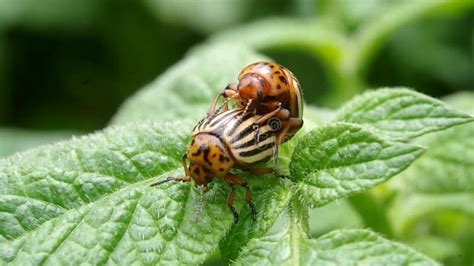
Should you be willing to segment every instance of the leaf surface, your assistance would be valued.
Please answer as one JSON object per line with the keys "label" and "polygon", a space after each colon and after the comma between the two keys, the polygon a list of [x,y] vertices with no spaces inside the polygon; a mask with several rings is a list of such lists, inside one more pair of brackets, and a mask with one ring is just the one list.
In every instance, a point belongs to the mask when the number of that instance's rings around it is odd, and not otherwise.
{"label": "leaf surface", "polygon": [[250,265],[254,264],[265,265],[437,265],[435,262],[414,250],[401,244],[387,240],[373,232],[363,229],[338,230],[328,233],[317,239],[308,239],[289,229],[279,233],[261,238],[252,240],[247,247],[245,247],[235,265]]}
{"label": "leaf surface", "polygon": [[471,116],[462,112],[456,111],[443,102],[417,92],[403,88],[387,88],[364,93],[345,104],[340,110],[336,118],[337,121],[342,121],[359,124],[368,127],[376,133],[394,140],[403,141],[432,132],[442,130],[457,125],[473,121]]}
{"label": "leaf surface", "polygon": [[[148,187],[152,180],[183,174],[180,159],[188,141],[191,124],[182,122],[148,122],[139,124],[134,123],[113,127],[91,135],[17,154],[0,161],[0,261],[18,264],[42,263],[49,264],[78,264],[85,261],[95,264],[110,263],[130,264],[136,262],[145,264],[168,263],[201,263],[217,248],[219,241],[225,234],[232,224],[232,216],[224,202],[229,189],[220,181],[213,182],[210,190],[206,195],[206,203],[198,224],[194,219],[199,193],[192,187],[192,183],[171,183],[157,187]],[[243,205],[238,203],[237,208]]]}
{"label": "leaf surface", "polygon": [[397,174],[406,168],[424,152],[422,147],[414,145],[387,141],[357,125],[341,122],[337,122],[320,127],[305,135],[295,148],[290,166],[291,175],[297,183],[297,190],[301,199],[313,206],[322,206],[336,199],[359,193],[385,181]]}

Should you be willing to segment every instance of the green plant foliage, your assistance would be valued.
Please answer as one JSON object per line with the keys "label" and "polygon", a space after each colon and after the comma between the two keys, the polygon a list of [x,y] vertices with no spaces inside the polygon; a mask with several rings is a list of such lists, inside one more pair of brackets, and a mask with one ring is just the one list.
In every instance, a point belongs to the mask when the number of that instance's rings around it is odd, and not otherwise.
{"label": "green plant foliage", "polygon": [[[193,190],[189,184],[176,184],[154,188],[149,187],[150,178],[178,174],[169,170],[179,168],[181,155],[188,137],[189,123],[160,123],[130,124],[126,126],[111,128],[101,133],[12,156],[0,162],[1,192],[0,200],[1,216],[1,259],[5,262],[20,263],[80,263],[87,257],[90,263],[118,262],[122,263],[139,261],[143,263],[178,262],[198,263],[203,261],[207,253],[212,252],[232,221],[232,217],[227,211],[224,201],[211,200],[206,204],[200,223],[195,223],[194,216],[198,193]],[[222,184],[216,184],[207,198],[225,198]]]}
{"label": "green plant foliage", "polygon": [[[171,123],[149,124],[142,125],[132,124],[128,127],[120,128],[111,128],[101,134],[92,135],[22,153],[17,154],[0,161],[2,171],[0,177],[2,219],[0,220],[3,239],[12,240],[19,238],[49,220],[70,210],[96,201],[106,194],[112,193],[127,185],[165,172],[179,164],[180,153],[184,146],[188,137],[184,132],[176,132],[168,134],[172,128]],[[174,124],[185,128],[184,123]],[[173,146],[168,145],[173,142]],[[170,147],[164,150],[166,146]]]}
{"label": "green plant foliage", "polygon": [[344,105],[337,116],[336,120],[360,124],[369,127],[376,132],[389,138],[398,141],[403,141],[431,132],[447,128],[459,124],[465,123],[474,120],[471,116],[461,112],[453,110],[442,102],[414,91],[401,88],[403,89],[382,89],[370,92],[367,92]]}
{"label": "green plant foliage", "polygon": [[[474,123],[468,124],[449,129],[434,135],[423,138],[419,143],[431,147],[427,154],[408,171],[404,175],[404,188],[410,190],[419,192],[434,193],[467,192],[474,192],[474,144],[471,137],[474,136]],[[471,104],[474,99],[474,95],[472,94],[460,94],[459,97],[463,97],[463,101],[453,104],[473,114],[474,114],[473,108]],[[464,109],[462,105],[466,106]]]}
{"label": "green plant foliage", "polygon": [[252,265],[256,264],[263,265],[324,265],[328,264],[341,265],[351,265],[355,263],[371,265],[402,265],[406,264],[413,265],[436,265],[438,264],[423,255],[403,245],[389,241],[368,230],[363,229],[341,230],[335,230],[316,239],[308,239],[303,228],[293,221],[294,218],[290,212],[287,222],[282,232],[251,240],[248,246],[244,248],[234,265]]}
{"label": "green plant foliage", "polygon": [[[226,237],[220,241],[220,249],[222,257],[228,261],[236,259],[242,247],[248,244],[251,239],[263,236],[269,231],[277,219],[287,206],[292,194],[289,187],[289,182],[285,182],[287,185],[280,184],[269,189],[266,187],[252,190],[255,195],[255,202],[261,211],[256,220],[255,223],[250,216],[250,212],[248,211],[244,213],[243,219],[233,226]],[[271,182],[275,182],[275,180],[268,180]]]}
{"label": "green plant foliage", "polygon": [[411,144],[391,143],[356,125],[339,122],[318,128],[309,133],[300,141],[293,154],[290,170],[292,177],[299,181],[298,190],[302,200],[313,206],[320,206],[337,199],[358,193],[385,181],[389,178],[403,170],[422,154],[423,148]]}
{"label": "green plant foliage", "polygon": [[[205,114],[210,100],[247,63],[265,58],[241,46],[218,46],[196,48],[180,63],[127,102],[114,119],[114,123],[134,122],[112,127],[91,135],[17,154],[0,161],[0,198],[1,258],[3,262],[22,263],[33,262],[51,264],[86,261],[97,264],[108,263],[201,263],[219,247],[224,260],[245,264],[254,259],[268,260],[259,250],[291,250],[271,259],[317,262],[324,257],[333,257],[341,262],[356,261],[369,250],[367,261],[380,262],[396,258],[398,262],[433,262],[409,248],[393,243],[367,231],[336,231],[316,240],[309,239],[307,208],[321,205],[359,193],[386,181],[406,168],[422,154],[424,149],[414,144],[393,142],[398,139],[406,140],[436,130],[441,130],[471,120],[469,116],[450,109],[442,102],[406,89],[384,89],[370,92],[346,104],[334,119],[346,122],[331,122],[332,111],[319,112],[317,108],[308,107],[306,128],[282,148],[282,169],[289,169],[290,179],[278,180],[271,176],[247,177],[254,191],[255,203],[259,211],[256,221],[252,221],[248,208],[242,208],[242,195],[238,195],[237,208],[242,210],[240,222],[232,225],[232,216],[224,203],[228,188],[221,182],[213,182],[199,223],[194,220],[199,195],[191,183],[179,184],[170,183],[154,188],[148,187],[151,180],[182,174],[180,159],[186,148],[192,123],[158,121],[163,119],[198,118]],[[399,131],[370,124],[374,121],[382,122],[390,119],[400,119]],[[345,248],[330,248],[332,241],[364,244],[348,244],[353,252],[342,256],[337,255]],[[288,220],[277,235],[268,235],[284,212]],[[392,253],[379,257],[384,246]]]}
{"label": "green plant foliage", "polygon": [[[361,126],[344,122],[329,123],[297,138],[299,144],[290,146],[294,151],[290,164],[291,180],[278,180],[270,176],[249,178],[256,194],[255,199],[259,212],[256,222],[251,220],[248,209],[242,208],[242,220],[234,225],[224,200],[229,189],[221,182],[213,182],[199,223],[193,221],[199,194],[190,184],[167,184],[156,188],[148,187],[152,180],[182,173],[180,162],[181,153],[186,149],[191,123],[169,122],[144,122],[116,126],[95,134],[17,154],[0,161],[0,186],[1,258],[3,262],[19,264],[31,262],[51,264],[87,261],[91,263],[130,263],[136,261],[143,263],[201,263],[210,256],[220,243],[221,254],[229,260],[246,263],[259,258],[248,254],[260,254],[259,249],[290,248],[290,261],[299,260],[319,262],[320,257],[333,256],[346,262],[358,260],[369,249],[368,261],[380,262],[395,258],[401,262],[432,262],[410,249],[383,239],[367,231],[334,232],[317,240],[306,239],[307,225],[306,206],[318,206],[365,190],[385,181],[405,168],[421,155],[423,149],[416,145],[392,142]],[[291,227],[274,236],[266,235],[276,220],[285,210],[290,213]],[[345,242],[369,241],[371,246],[349,244],[354,253],[341,258],[338,254],[342,250],[330,248],[332,238]],[[392,253],[383,257],[377,256],[384,245]],[[305,242],[293,253],[296,244],[301,241]],[[291,214],[300,208],[303,215]],[[238,209],[242,207],[242,199],[240,195]],[[301,239],[294,239],[297,233]]]}
{"label": "green plant foliage", "polygon": [[[348,5],[346,0],[298,2],[300,15],[293,18],[267,18],[215,34],[204,43],[190,50],[183,59],[127,100],[111,120],[111,126],[92,134],[13,154],[0,160],[0,265],[120,264],[124,265],[201,264],[219,254],[224,263],[239,265],[357,265],[438,265],[435,259],[448,264],[472,265],[474,258],[469,249],[474,231],[473,215],[474,165],[472,92],[453,95],[444,102],[407,88],[380,88],[352,97],[367,87],[366,72],[378,51],[402,25],[433,14],[446,14],[467,10],[474,5],[470,1],[452,0],[406,2],[364,1],[359,5]],[[272,60],[256,51],[296,49],[313,56],[321,64],[332,86],[320,99],[328,106],[343,106],[336,110],[307,105],[304,112],[305,126],[289,141],[280,147],[280,172],[289,178],[277,178],[272,175],[254,175],[232,169],[248,181],[257,211],[256,220],[252,219],[249,207],[244,202],[244,190],[239,188],[234,204],[241,218],[235,224],[226,203],[229,187],[220,179],[214,180],[205,196],[202,212],[196,222],[200,195],[193,182],[183,183],[170,182],[156,187],[149,187],[154,180],[183,175],[181,159],[188,146],[193,125],[206,114],[211,100],[231,82],[235,82],[242,67],[258,60]],[[196,9],[186,1],[164,5],[165,1],[147,0],[142,4],[161,21],[192,28],[205,33],[245,20],[253,6],[249,1],[231,1],[229,5],[216,6],[208,0]],[[0,25],[14,24],[21,16],[17,13],[36,14],[28,9],[32,1],[21,1],[0,11]],[[68,18],[70,13],[54,12],[48,21],[46,4],[37,19],[46,25]],[[99,8],[98,4],[78,4],[80,16],[90,22]],[[12,153],[20,148],[13,143],[14,148],[0,148],[0,154]],[[14,133],[0,132],[0,146]],[[88,28],[73,16],[70,24],[79,28]],[[452,78],[453,69],[449,75],[452,83],[467,78]],[[322,85],[313,83],[312,90],[319,90]],[[58,11],[67,8],[58,2]],[[319,16],[308,18],[315,10]],[[261,165],[271,166],[271,161]]]}
{"label": "green plant foliage", "polygon": [[[474,214],[473,204],[474,196],[474,147],[471,140],[474,133],[473,122],[444,130],[432,135],[423,136],[418,142],[431,148],[397,179],[390,182],[390,188],[399,192],[394,199],[387,207],[387,214],[392,228],[397,236],[413,243],[413,246],[422,249],[428,254],[439,259],[445,260],[451,264],[469,264],[473,257],[469,255],[469,244],[474,234],[474,225],[472,218]],[[474,114],[472,103],[474,95],[466,92],[453,95],[445,99],[447,103],[470,114]],[[450,243],[445,245],[439,245],[440,242]],[[420,230],[421,226],[426,229]]]}
{"label": "green plant foliage", "polygon": [[436,193],[437,192],[447,193],[452,192],[474,192],[474,145],[472,138],[474,135],[474,127],[472,123],[464,125],[445,131],[423,140],[421,144],[432,147],[426,155],[414,167],[404,174],[405,177],[404,181],[407,189],[422,192]]}

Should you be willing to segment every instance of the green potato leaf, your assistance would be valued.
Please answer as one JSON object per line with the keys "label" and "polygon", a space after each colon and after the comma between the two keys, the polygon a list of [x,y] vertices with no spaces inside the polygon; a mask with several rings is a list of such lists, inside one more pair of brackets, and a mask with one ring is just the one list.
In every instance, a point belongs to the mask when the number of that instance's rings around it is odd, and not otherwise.
{"label": "green potato leaf", "polygon": [[[117,264],[129,264],[139,262],[144,264],[171,263],[202,263],[217,247],[220,240],[232,224],[232,216],[224,202],[229,189],[221,182],[213,182],[210,190],[206,195],[206,203],[198,224],[194,218],[200,194],[190,184],[171,183],[157,187],[148,186],[152,180],[183,174],[180,159],[189,137],[190,123],[176,122],[148,122],[139,124],[134,123],[110,128],[98,133],[21,153],[0,160],[0,263],[27,264],[56,264],[67,263],[78,264],[85,261],[94,264],[112,263]],[[243,205],[238,203],[237,208]]]}
{"label": "green potato leaf", "polygon": [[[463,124],[432,135],[426,136],[419,140],[421,144],[429,147],[425,155],[421,158],[395,182],[392,184],[400,189],[424,193],[445,193],[468,192],[474,192],[474,123]],[[472,104],[474,101],[474,93],[458,93],[448,98],[447,102],[460,109],[474,115],[474,108]]]}
{"label": "green potato leaf", "polygon": [[[233,225],[227,236],[220,242],[220,252],[222,257],[228,262],[237,258],[242,246],[245,246],[251,239],[265,235],[270,229],[286,207],[292,195],[288,182],[280,182],[273,176],[266,180],[267,186],[258,187],[253,189],[253,192],[255,204],[266,212],[259,211],[255,222],[251,217],[250,212],[248,209],[241,214],[241,218],[237,224]],[[267,183],[278,183],[269,188]]]}
{"label": "green potato leaf", "polygon": [[234,265],[252,265],[256,264],[263,265],[437,265],[437,263],[418,252],[401,244],[387,240],[373,232],[363,229],[357,229],[337,230],[326,234],[316,239],[308,239],[303,235],[293,226],[289,226],[284,230],[276,234],[252,240],[243,250],[241,254]]}
{"label": "green potato leaf", "polygon": [[[199,193],[195,193],[190,184],[171,184],[163,188],[155,188],[149,187],[149,182],[142,182],[125,188],[107,196],[100,200],[69,211],[60,216],[45,223],[36,230],[26,234],[13,242],[20,242],[20,249],[14,253],[11,264],[79,264],[85,261],[92,264],[129,264],[138,263],[143,264],[178,263],[201,263],[213,252],[220,238],[232,222],[231,216],[221,217],[226,208],[222,201],[210,201],[205,206],[199,223],[195,223],[194,216],[196,204],[199,200]],[[215,187],[207,197],[225,197],[222,184]]]}
{"label": "green potato leaf", "polygon": [[290,173],[297,185],[297,190],[302,200],[313,206],[321,206],[339,198],[346,197],[366,190],[376,185],[386,181],[406,168],[423,153],[424,149],[416,145],[392,142],[385,140],[357,125],[342,122],[338,122],[325,125],[312,131],[303,137],[295,149],[290,166]]}
{"label": "green potato leaf", "polygon": [[425,138],[420,143],[429,148],[424,156],[405,172],[402,175],[400,179],[395,182],[401,189],[425,193],[444,193],[467,192],[474,192],[474,143],[473,139],[474,133],[474,123],[470,123],[463,125],[454,127]]}
{"label": "green potato leaf", "polygon": [[442,130],[457,125],[473,121],[473,117],[467,114],[451,109],[443,102],[417,92],[403,88],[396,88],[390,89],[386,88],[367,92],[355,98],[344,105],[340,110],[336,118],[337,121],[343,121],[363,125],[376,133],[397,141],[403,141],[432,132]]}

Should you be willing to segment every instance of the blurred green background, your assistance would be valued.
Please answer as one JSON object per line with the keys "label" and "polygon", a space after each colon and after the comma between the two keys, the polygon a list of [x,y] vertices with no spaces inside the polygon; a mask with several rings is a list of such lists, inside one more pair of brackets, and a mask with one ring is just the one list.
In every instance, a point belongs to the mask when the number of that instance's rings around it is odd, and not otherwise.
{"label": "blurred green background", "polygon": [[[269,17],[315,18],[329,30],[341,31],[350,34],[372,17],[389,10],[404,1],[371,0],[357,1],[266,0],[262,1],[239,0],[221,1],[215,0],[193,1],[148,0],[138,1],[112,0],[88,0],[74,1],[52,0],[0,0],[0,127],[40,130],[71,130],[79,132],[87,132],[104,127],[123,101],[141,87],[148,83],[184,56],[191,47],[202,42],[217,32]],[[456,91],[473,89],[473,10],[464,8],[420,18],[396,30],[382,46],[366,69],[363,80],[365,87],[396,86],[408,86],[433,96],[439,97]],[[278,62],[292,69],[301,81],[306,101],[321,106],[334,106],[344,100],[328,100],[324,97],[333,86],[324,67],[318,59],[297,48],[287,47],[283,49],[272,49],[263,51]]]}

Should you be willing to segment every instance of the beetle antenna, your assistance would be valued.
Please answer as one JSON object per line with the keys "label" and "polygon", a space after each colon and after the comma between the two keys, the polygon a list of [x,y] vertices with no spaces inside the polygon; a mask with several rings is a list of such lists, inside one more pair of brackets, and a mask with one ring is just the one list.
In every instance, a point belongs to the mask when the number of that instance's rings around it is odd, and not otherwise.
{"label": "beetle antenna", "polygon": [[220,112],[224,106],[230,99],[231,98],[225,98],[222,104],[214,111],[213,116],[214,116]]}
{"label": "beetle antenna", "polygon": [[175,177],[170,177],[172,176],[168,177],[162,180],[159,180],[149,185],[152,186],[157,186],[167,182],[172,181],[176,179]]}
{"label": "beetle antenna", "polygon": [[171,176],[161,180],[159,180],[149,185],[152,186],[157,186],[170,181],[174,181],[189,182],[191,179],[191,177],[189,176],[171,177]]}
{"label": "beetle antenna", "polygon": [[200,193],[199,204],[198,202],[197,208],[195,214],[195,222],[197,223],[199,221],[200,215],[201,215],[204,203],[204,197],[205,187],[203,186],[199,186],[198,188]]}
{"label": "beetle antenna", "polygon": [[245,107],[243,112],[242,115],[239,116],[239,120],[242,120],[245,115],[247,114],[249,107],[251,104],[252,103],[252,99],[250,99]]}

